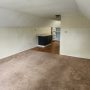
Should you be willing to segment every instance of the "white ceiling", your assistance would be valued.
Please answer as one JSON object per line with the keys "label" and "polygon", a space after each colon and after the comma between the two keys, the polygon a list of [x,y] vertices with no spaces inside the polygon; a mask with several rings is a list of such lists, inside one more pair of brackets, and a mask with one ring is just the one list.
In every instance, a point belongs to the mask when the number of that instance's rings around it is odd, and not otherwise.
{"label": "white ceiling", "polygon": [[90,0],[76,0],[78,6],[80,10],[81,12],[82,10],[82,13],[90,19]]}
{"label": "white ceiling", "polygon": [[[77,0],[77,3],[75,2],[76,0],[0,0],[0,6],[1,8],[5,8],[19,11],[24,12],[25,12],[29,13],[33,15],[37,15],[43,17],[50,17],[48,18],[53,17],[57,14],[63,14],[70,13],[74,13],[78,12],[78,6],[76,5],[80,5],[81,9],[82,7],[84,8],[87,6],[83,7],[83,5],[86,1],[86,0],[85,1],[84,3],[84,0]],[[90,12],[90,8],[88,11]],[[90,4],[90,1],[89,2]]]}

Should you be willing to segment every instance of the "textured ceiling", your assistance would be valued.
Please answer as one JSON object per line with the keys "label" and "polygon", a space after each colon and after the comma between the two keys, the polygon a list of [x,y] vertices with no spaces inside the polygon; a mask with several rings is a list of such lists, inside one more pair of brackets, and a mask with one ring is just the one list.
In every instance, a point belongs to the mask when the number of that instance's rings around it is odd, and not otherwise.
{"label": "textured ceiling", "polygon": [[[0,8],[3,8],[15,10],[22,12],[26,12],[31,14],[33,15],[37,15],[43,17],[53,17],[57,14],[68,14],[66,13],[72,14],[78,12],[78,7],[79,7],[82,12],[84,13],[84,12],[90,16],[90,9],[87,7],[90,5],[90,0],[0,0]],[[86,3],[87,1],[87,5]],[[78,4],[79,6],[77,6]],[[88,11],[87,9],[88,8]]]}

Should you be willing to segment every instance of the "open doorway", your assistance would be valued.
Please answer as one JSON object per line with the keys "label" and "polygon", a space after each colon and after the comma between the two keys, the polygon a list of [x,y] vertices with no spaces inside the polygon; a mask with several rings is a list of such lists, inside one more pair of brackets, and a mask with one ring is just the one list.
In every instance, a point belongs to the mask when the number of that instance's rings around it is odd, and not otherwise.
{"label": "open doorway", "polygon": [[[37,47],[31,49],[34,50],[44,52],[46,52],[56,54],[60,54],[60,35],[61,27],[60,29],[61,21],[59,20],[55,20],[51,26],[52,27],[48,28],[48,31],[50,31],[49,34],[44,33],[40,34],[37,35],[37,39],[38,43]],[[47,32],[46,29],[45,32]],[[41,32],[44,30],[40,31]]]}
{"label": "open doorway", "polygon": [[52,53],[55,54],[59,54],[60,50],[60,27],[51,27],[51,34],[47,35],[46,34],[44,35],[39,35],[38,38],[38,45],[40,45],[32,49],[33,50],[44,52]]}
{"label": "open doorway", "polygon": [[56,51],[57,49],[57,54],[59,54],[60,50],[60,27],[51,27],[51,31],[52,39],[52,43],[56,44],[55,45]]}
{"label": "open doorway", "polygon": [[52,41],[56,41],[60,42],[60,27],[51,27],[51,29]]}

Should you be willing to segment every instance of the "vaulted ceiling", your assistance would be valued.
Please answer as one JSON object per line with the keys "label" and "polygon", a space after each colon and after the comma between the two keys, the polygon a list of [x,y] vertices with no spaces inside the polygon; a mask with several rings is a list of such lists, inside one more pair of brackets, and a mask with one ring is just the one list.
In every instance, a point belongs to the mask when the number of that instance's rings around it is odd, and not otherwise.
{"label": "vaulted ceiling", "polygon": [[52,17],[57,14],[65,14],[70,13],[72,14],[78,12],[79,10],[83,12],[85,14],[87,15],[85,16],[90,16],[90,10],[89,8],[90,4],[90,0],[0,0],[0,8],[10,9],[13,10],[17,10],[17,11],[29,13],[33,15],[37,15],[43,17],[50,17],[48,18]]}
{"label": "vaulted ceiling", "polygon": [[86,16],[90,19],[90,0],[76,0],[76,2],[80,11]]}

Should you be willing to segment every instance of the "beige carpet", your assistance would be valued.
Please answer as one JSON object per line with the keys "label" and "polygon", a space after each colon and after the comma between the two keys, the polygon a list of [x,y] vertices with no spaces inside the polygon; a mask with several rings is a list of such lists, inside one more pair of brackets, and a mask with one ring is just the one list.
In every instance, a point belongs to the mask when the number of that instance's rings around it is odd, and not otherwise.
{"label": "beige carpet", "polygon": [[47,53],[40,52],[28,50],[24,52],[10,57],[2,60],[0,60],[0,90],[90,90],[90,60],[74,58],[73,57],[61,56],[56,55]]}

